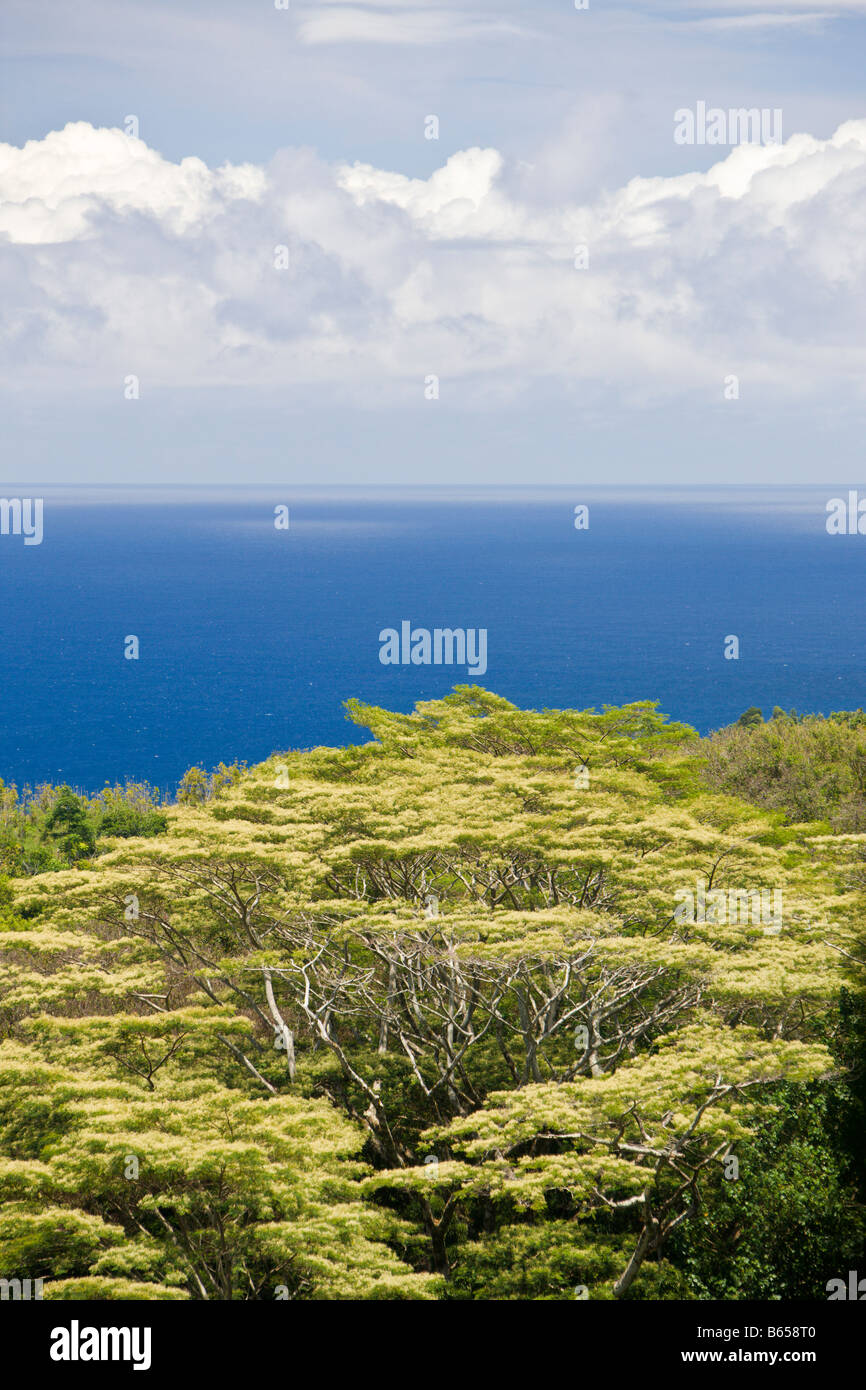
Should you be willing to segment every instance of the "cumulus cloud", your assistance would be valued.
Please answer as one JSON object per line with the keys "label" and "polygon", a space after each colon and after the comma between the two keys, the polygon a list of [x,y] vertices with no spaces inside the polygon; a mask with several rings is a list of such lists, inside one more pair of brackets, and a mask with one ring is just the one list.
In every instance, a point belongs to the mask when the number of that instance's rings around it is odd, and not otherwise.
{"label": "cumulus cloud", "polygon": [[0,232],[21,243],[62,242],[87,233],[91,215],[101,208],[123,214],[135,211],[150,213],[172,232],[188,232],[213,216],[218,207],[236,198],[260,199],[266,184],[264,172],[253,165],[229,166],[213,171],[199,158],[189,157],[174,165],[149,148],[145,142],[116,129],[95,129],[86,122],[75,122],[41,140],[31,140],[21,148],[0,144]]}
{"label": "cumulus cloud", "polygon": [[[426,180],[362,164],[331,167],[306,150],[282,151],[267,168],[243,165],[212,170],[193,157],[176,164],[124,133],[77,123],[18,149],[0,145],[0,295],[4,304],[0,349],[17,384],[83,385],[114,392],[122,375],[135,373],[147,387],[246,386],[304,397],[315,391],[372,405],[419,396],[425,375],[439,375],[443,399],[456,392],[464,402],[558,389],[573,398],[603,390],[632,405],[718,387],[728,372],[798,399],[810,388],[859,391],[865,378],[861,329],[866,285],[866,120],[846,122],[827,141],[795,134],[784,145],[735,147],[706,172],[633,180],[581,204],[538,203],[523,193],[531,172],[509,166],[497,150],[472,148],[454,154]],[[587,247],[588,268],[575,255],[576,246]]]}

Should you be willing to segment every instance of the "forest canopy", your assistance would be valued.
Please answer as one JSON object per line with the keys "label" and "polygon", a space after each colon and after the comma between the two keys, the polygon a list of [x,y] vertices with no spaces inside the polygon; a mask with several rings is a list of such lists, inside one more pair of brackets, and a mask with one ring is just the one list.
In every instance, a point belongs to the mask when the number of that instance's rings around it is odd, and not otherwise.
{"label": "forest canopy", "polygon": [[175,803],[136,783],[89,798],[68,788],[0,789],[0,1278],[43,1279],[45,1299],[813,1299],[864,1255],[863,924],[866,734],[859,716],[753,718],[703,740],[648,701],[599,711],[525,711],[474,685],[400,715],[348,700],[347,716],[372,737],[350,747],[279,751],[261,765],[189,770]]}

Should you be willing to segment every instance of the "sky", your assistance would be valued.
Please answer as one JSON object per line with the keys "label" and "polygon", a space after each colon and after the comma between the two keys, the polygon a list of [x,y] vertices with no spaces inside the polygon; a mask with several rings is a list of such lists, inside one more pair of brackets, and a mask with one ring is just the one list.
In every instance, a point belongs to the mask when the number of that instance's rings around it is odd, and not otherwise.
{"label": "sky", "polygon": [[[863,95],[865,0],[744,0],[619,3],[615,0],[426,4],[416,0],[289,0],[76,0],[3,0],[0,18],[0,393],[3,458],[0,490],[79,484],[621,484],[857,482],[866,424],[866,100]],[[725,113],[719,143],[683,143],[684,113],[700,107]],[[727,112],[758,109],[779,141],[742,143]]]}

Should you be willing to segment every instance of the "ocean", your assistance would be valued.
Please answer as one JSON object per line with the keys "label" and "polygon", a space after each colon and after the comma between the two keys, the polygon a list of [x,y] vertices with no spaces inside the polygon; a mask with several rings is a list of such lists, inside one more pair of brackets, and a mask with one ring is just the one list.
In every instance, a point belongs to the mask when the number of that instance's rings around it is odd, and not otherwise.
{"label": "ocean", "polygon": [[[23,535],[0,534],[0,778],[9,783],[65,782],[89,792],[125,778],[146,779],[171,793],[189,765],[261,760],[276,750],[365,741],[368,735],[347,722],[342,702],[351,696],[403,712],[462,683],[477,683],[522,706],[587,708],[653,698],[667,714],[705,732],[729,723],[750,705],[825,712],[864,705],[866,535],[828,535],[826,503],[847,496],[849,484],[822,487],[346,489],[268,488],[2,490],[4,497],[43,497],[43,543],[25,546]],[[488,670],[474,676],[456,665],[381,664],[380,633],[408,621],[413,629],[485,629]],[[725,659],[726,638],[738,638],[739,659]],[[288,506],[288,529],[277,529],[274,509]],[[574,528],[577,506],[588,507],[587,529]],[[138,638],[138,659],[127,659],[128,637]]]}

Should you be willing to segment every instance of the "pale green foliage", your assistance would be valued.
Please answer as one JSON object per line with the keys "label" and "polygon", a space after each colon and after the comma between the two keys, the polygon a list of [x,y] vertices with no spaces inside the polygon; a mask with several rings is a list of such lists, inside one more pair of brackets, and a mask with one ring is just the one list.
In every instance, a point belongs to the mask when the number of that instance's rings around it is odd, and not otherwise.
{"label": "pale green foliage", "polygon": [[[56,1297],[126,1297],[271,1298],[409,1298],[456,1296],[570,1296],[565,1282],[582,1265],[595,1298],[655,1288],[667,1237],[694,1211],[725,1156],[750,1133],[779,1080],[811,1081],[831,1070],[824,1028],[860,934],[862,843],[707,789],[698,741],[687,726],[668,724],[650,702],[597,712],[525,712],[473,686],[400,716],[349,702],[349,715],[375,734],[364,746],[281,753],[256,768],[191,774],[159,840],[130,840],[81,867],[17,882],[15,911],[0,919],[0,1192],[11,1205],[15,1247],[39,1252]],[[685,921],[675,915],[677,895],[702,880],[716,890],[779,890],[785,906],[778,933],[755,921]],[[490,1262],[543,1249],[543,1223],[555,1222],[556,1252],[543,1278],[494,1274]]]}

